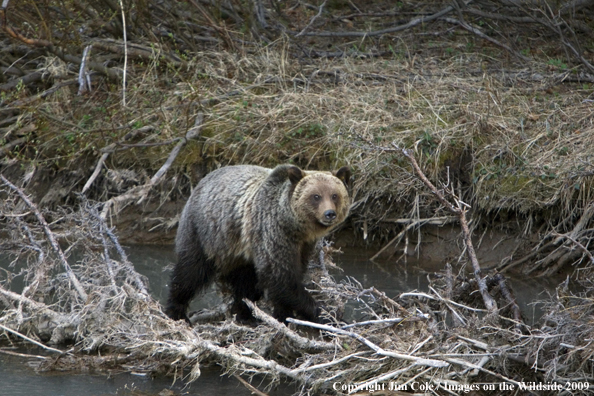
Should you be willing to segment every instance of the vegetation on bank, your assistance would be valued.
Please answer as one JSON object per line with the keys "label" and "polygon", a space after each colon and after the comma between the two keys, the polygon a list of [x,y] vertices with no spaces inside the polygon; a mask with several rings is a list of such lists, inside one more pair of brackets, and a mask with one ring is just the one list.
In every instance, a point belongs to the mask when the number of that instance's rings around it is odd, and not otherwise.
{"label": "vegetation on bank", "polygon": [[[531,8],[504,8],[493,14],[496,3],[463,4],[444,2],[422,4],[366,2],[365,6],[349,2],[268,4],[231,1],[216,6],[194,1],[169,4],[135,2],[125,3],[127,42],[122,41],[124,32],[117,4],[108,2],[67,2],[38,4],[26,2],[7,2],[2,33],[1,137],[4,169],[17,160],[22,167],[49,167],[80,172],[72,191],[79,191],[94,164],[110,144],[117,144],[103,171],[129,169],[152,174],[167,156],[176,140],[183,137],[200,111],[206,115],[201,136],[181,153],[172,172],[183,186],[201,176],[201,172],[229,163],[255,163],[269,166],[288,161],[307,168],[329,169],[347,162],[359,177],[354,187],[362,218],[372,231],[384,217],[405,217],[417,195],[404,159],[377,154],[364,148],[357,137],[414,149],[425,173],[444,181],[449,166],[450,177],[459,182],[465,198],[477,212],[513,212],[524,216],[543,215],[555,222],[578,216],[591,199],[592,94],[594,86],[591,5],[588,1],[555,9],[545,3]],[[87,47],[86,65],[91,87],[80,87],[77,75]],[[382,25],[402,25],[407,16],[412,27],[376,35]],[[515,10],[521,15],[507,22],[503,18]],[[97,186],[90,196],[102,197],[102,186]],[[445,10],[444,18],[427,18]],[[413,24],[423,17],[429,22]],[[368,31],[369,37],[355,34]]]}

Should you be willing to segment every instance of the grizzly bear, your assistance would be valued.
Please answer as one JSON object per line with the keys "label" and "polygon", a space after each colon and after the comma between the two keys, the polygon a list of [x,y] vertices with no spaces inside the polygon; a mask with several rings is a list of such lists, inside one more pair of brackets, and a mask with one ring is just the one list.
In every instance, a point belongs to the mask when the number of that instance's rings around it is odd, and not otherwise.
{"label": "grizzly bear", "polygon": [[176,238],[176,251],[178,259],[172,274],[166,313],[174,320],[184,319],[189,323],[186,311],[192,298],[215,281],[230,290],[233,298],[231,310],[239,321],[254,321],[251,312],[242,299],[255,301],[265,295],[272,305],[274,317],[281,322],[294,315],[312,321],[318,321],[320,310],[318,305],[303,285],[303,277],[317,241],[344,221],[349,212],[350,200],[346,187],[350,177],[350,169],[344,166],[335,172],[304,171],[293,165],[280,165],[273,169],[247,165],[240,165],[220,168],[206,175],[194,189],[182,212]]}

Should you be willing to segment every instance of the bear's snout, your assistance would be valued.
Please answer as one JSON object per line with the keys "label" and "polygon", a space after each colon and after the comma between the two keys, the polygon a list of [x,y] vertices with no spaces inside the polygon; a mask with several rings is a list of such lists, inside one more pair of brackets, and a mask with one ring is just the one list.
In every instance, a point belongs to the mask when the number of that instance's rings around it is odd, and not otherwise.
{"label": "bear's snout", "polygon": [[335,211],[333,210],[328,210],[324,212],[324,216],[326,220],[332,221],[336,219],[337,215]]}

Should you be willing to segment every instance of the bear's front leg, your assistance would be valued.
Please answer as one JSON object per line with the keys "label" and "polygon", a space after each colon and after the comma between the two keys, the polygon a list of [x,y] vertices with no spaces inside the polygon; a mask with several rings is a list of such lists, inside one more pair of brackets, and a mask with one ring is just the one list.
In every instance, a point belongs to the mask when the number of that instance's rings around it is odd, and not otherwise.
{"label": "bear's front leg", "polygon": [[268,291],[268,300],[272,303],[274,311],[273,315],[277,320],[285,322],[287,317],[292,317],[296,316],[309,321],[317,322],[320,311],[317,303],[305,288],[301,280],[300,271],[295,271],[295,267],[283,268],[279,268],[278,263],[273,266],[266,266],[267,270],[262,270],[258,271],[258,276],[260,284]]}

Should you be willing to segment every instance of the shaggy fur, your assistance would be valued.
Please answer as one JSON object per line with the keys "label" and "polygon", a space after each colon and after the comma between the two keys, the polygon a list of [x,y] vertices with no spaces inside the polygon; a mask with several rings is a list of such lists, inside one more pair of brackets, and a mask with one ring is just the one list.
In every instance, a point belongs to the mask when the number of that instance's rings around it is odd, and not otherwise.
{"label": "shaggy fur", "polygon": [[171,318],[189,321],[186,313],[190,300],[216,280],[230,288],[234,300],[232,310],[240,321],[252,320],[252,315],[242,299],[258,300],[265,293],[273,305],[275,318],[282,321],[294,314],[308,320],[318,320],[319,306],[305,289],[302,283],[307,264],[317,241],[341,223],[348,215],[350,200],[345,186],[350,176],[350,169],[343,167],[335,173],[303,171],[296,166],[282,165],[272,169],[255,166],[241,165],[221,168],[207,175],[195,188],[182,213],[176,239],[176,250],[178,261],[171,278],[170,293],[166,311]]}

